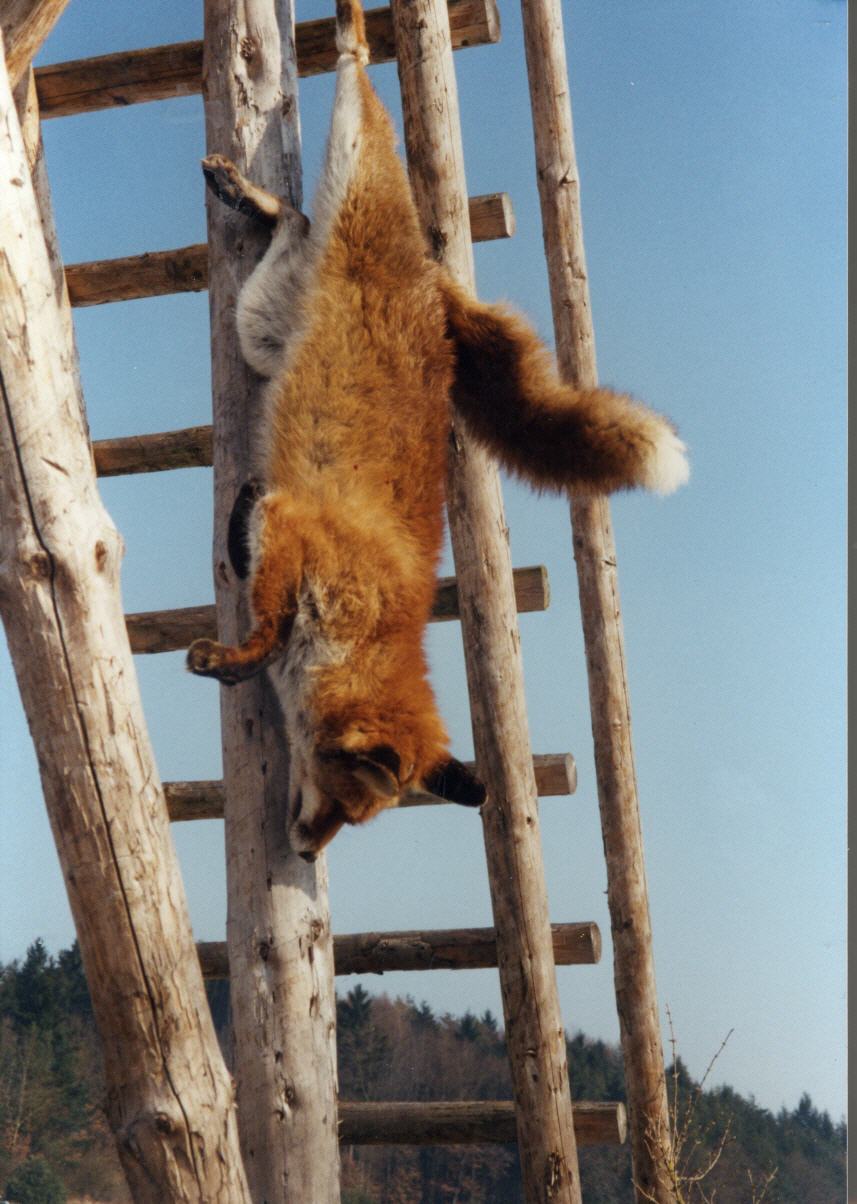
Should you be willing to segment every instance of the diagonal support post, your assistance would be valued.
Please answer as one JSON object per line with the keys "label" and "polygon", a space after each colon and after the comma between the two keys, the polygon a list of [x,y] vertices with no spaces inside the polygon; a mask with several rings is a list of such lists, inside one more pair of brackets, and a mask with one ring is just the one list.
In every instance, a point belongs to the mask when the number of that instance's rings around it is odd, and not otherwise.
{"label": "diagonal support post", "polygon": [[[587,664],[598,792],[607,869],[608,897],[614,953],[614,979],[625,1068],[633,1169],[638,1201],[674,1204],[675,1196],[666,1171],[671,1145],[641,826],[631,733],[631,718],[614,542],[608,499],[573,498],[571,516]],[[595,387],[598,381],[584,249],[577,170],[560,0],[521,0],[532,109],[537,173],[558,359],[564,378],[582,387]]]}

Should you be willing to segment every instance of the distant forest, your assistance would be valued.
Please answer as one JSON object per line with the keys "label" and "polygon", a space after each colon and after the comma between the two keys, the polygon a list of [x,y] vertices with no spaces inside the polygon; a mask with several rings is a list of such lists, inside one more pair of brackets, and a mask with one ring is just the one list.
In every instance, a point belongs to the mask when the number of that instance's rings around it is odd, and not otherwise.
{"label": "distant forest", "polygon": [[[51,957],[40,939],[29,948],[23,961],[0,967],[0,1192],[16,1204],[55,1204],[85,1198],[105,1204],[131,1204],[103,1110],[105,1088],[99,1046],[77,945]],[[337,1001],[340,1095],[349,1100],[511,1099],[503,1032],[492,1014],[436,1015],[426,1003],[371,996],[358,985]],[[727,1135],[718,1161],[700,1186],[687,1192],[687,1201],[714,1199],[729,1204],[837,1204],[845,1199],[846,1128],[815,1108],[806,1094],[795,1109],[775,1115],[726,1087],[702,1089],[679,1061],[669,1074],[679,1085],[679,1117],[693,1104],[688,1146],[695,1149],[695,1166],[704,1167]],[[521,1199],[517,1152],[514,1146],[392,1147],[342,1148],[343,1204],[517,1204]],[[625,1091],[620,1049],[578,1034],[568,1039],[573,1098],[597,1101],[623,1100]],[[583,1198],[593,1204],[629,1204],[633,1199],[628,1146],[579,1149]],[[211,983],[208,996],[222,1045],[228,1057],[228,992],[226,983]]]}

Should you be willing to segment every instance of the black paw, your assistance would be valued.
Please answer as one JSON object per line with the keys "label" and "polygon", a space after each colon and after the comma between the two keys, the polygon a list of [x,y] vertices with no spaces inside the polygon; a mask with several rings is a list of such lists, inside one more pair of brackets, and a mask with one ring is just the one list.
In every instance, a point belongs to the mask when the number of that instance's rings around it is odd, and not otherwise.
{"label": "black paw", "polygon": [[234,571],[241,580],[246,579],[250,570],[250,551],[248,543],[248,530],[250,517],[258,499],[264,494],[264,488],[261,482],[255,479],[250,479],[242,486],[234,503],[228,524],[227,543],[229,557]]}

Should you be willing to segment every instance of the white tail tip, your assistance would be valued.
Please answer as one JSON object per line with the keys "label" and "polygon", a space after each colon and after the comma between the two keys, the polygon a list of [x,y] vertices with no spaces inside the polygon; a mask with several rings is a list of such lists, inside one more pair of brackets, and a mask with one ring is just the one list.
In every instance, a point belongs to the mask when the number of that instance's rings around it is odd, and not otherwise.
{"label": "white tail tip", "polygon": [[662,495],[670,494],[689,481],[690,469],[687,457],[687,448],[672,429],[666,423],[654,442],[651,455],[646,463],[642,484],[647,488]]}

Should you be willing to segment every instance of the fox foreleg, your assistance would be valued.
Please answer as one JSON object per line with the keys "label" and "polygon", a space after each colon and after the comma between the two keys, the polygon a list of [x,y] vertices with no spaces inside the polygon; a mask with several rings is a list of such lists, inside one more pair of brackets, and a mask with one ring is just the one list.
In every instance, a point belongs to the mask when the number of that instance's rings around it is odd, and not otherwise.
{"label": "fox foreleg", "polygon": [[202,170],[208,187],[217,198],[228,207],[270,228],[285,220],[300,232],[305,233],[309,230],[309,219],[282,199],[248,180],[228,158],[218,154],[212,154],[202,160]]}

